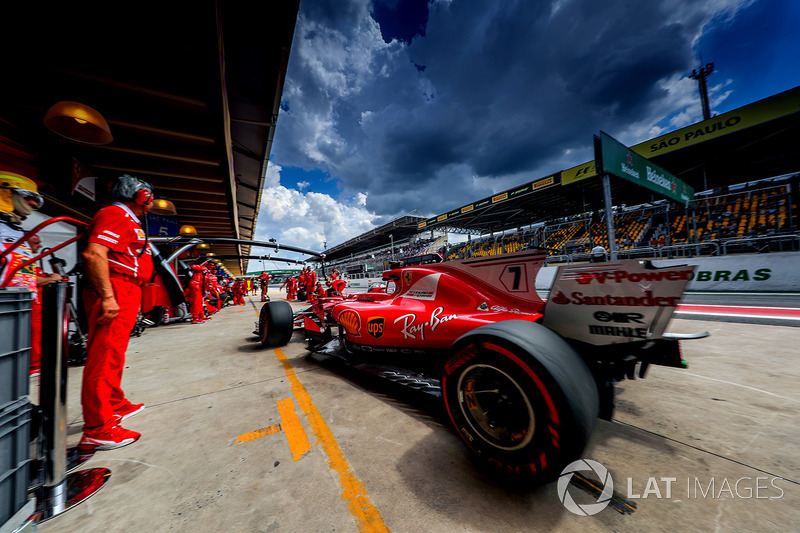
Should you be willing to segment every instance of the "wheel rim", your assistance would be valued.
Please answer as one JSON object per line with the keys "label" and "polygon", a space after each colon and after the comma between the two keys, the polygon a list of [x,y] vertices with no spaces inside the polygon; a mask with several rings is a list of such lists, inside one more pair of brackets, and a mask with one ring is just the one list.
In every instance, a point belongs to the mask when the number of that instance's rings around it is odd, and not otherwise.
{"label": "wheel rim", "polygon": [[464,418],[475,433],[492,446],[511,451],[523,448],[532,441],[535,430],[535,417],[533,408],[527,395],[517,381],[507,373],[493,366],[482,364],[468,366],[459,376],[457,386],[459,407]]}
{"label": "wheel rim", "polygon": [[261,339],[262,343],[266,341],[268,332],[269,325],[269,321],[267,316],[266,315],[262,318],[261,327]]}

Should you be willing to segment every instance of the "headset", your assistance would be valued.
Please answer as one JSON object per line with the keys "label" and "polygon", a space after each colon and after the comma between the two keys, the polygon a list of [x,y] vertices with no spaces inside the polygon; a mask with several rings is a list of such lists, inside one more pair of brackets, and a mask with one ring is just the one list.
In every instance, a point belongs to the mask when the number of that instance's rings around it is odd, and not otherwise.
{"label": "headset", "polygon": [[152,205],[154,200],[154,196],[152,192],[144,188],[139,188],[136,192],[134,196],[133,201],[137,204],[141,206],[145,206]]}

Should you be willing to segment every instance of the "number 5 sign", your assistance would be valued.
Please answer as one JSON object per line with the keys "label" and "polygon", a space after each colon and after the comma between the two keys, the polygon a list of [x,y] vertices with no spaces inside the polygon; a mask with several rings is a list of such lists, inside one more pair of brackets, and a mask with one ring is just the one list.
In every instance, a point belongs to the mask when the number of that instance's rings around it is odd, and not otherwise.
{"label": "number 5 sign", "polygon": [[528,292],[528,282],[525,262],[524,263],[506,265],[500,276],[500,282],[508,292]]}

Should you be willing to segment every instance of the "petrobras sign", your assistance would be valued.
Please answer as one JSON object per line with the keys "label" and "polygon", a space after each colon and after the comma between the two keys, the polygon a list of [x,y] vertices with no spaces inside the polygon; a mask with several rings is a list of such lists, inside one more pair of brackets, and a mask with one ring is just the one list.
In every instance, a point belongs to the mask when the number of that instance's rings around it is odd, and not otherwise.
{"label": "petrobras sign", "polygon": [[777,252],[772,253],[709,257],[655,260],[654,264],[659,267],[680,264],[694,264],[697,268],[686,291],[743,292],[800,292],[800,252]]}
{"label": "petrobras sign", "polygon": [[685,206],[694,206],[694,189],[679,179],[638,154],[630,148],[624,145],[601,131],[599,137],[595,137],[595,151],[596,161],[600,162],[602,171],[610,173],[661,194]]}
{"label": "petrobras sign", "polygon": [[563,336],[597,345],[636,341],[661,337],[693,274],[695,267],[686,265],[671,266],[664,268],[647,268],[637,260],[626,260],[599,264],[588,264],[559,267],[544,311],[544,325]]}

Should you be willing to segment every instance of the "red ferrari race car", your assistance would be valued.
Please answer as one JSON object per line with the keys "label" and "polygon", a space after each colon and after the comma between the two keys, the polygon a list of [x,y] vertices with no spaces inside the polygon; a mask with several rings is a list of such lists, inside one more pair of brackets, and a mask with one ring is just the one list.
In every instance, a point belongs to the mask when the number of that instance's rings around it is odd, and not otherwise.
{"label": "red ferrari race car", "polygon": [[[294,323],[301,324],[311,352],[337,357],[351,365],[441,397],[452,426],[474,453],[503,471],[546,479],[559,473],[566,464],[580,457],[598,417],[611,418],[614,405],[614,382],[644,376],[650,364],[685,368],[677,336],[664,333],[694,269],[691,265],[660,268],[633,260],[559,267],[547,301],[543,301],[535,290],[535,279],[546,258],[541,251],[524,251],[506,255],[401,267],[385,271],[386,291],[322,300],[294,316],[288,302],[270,302],[261,309],[257,332],[264,346],[283,346],[290,341]],[[699,339],[707,333],[679,336]]]}

